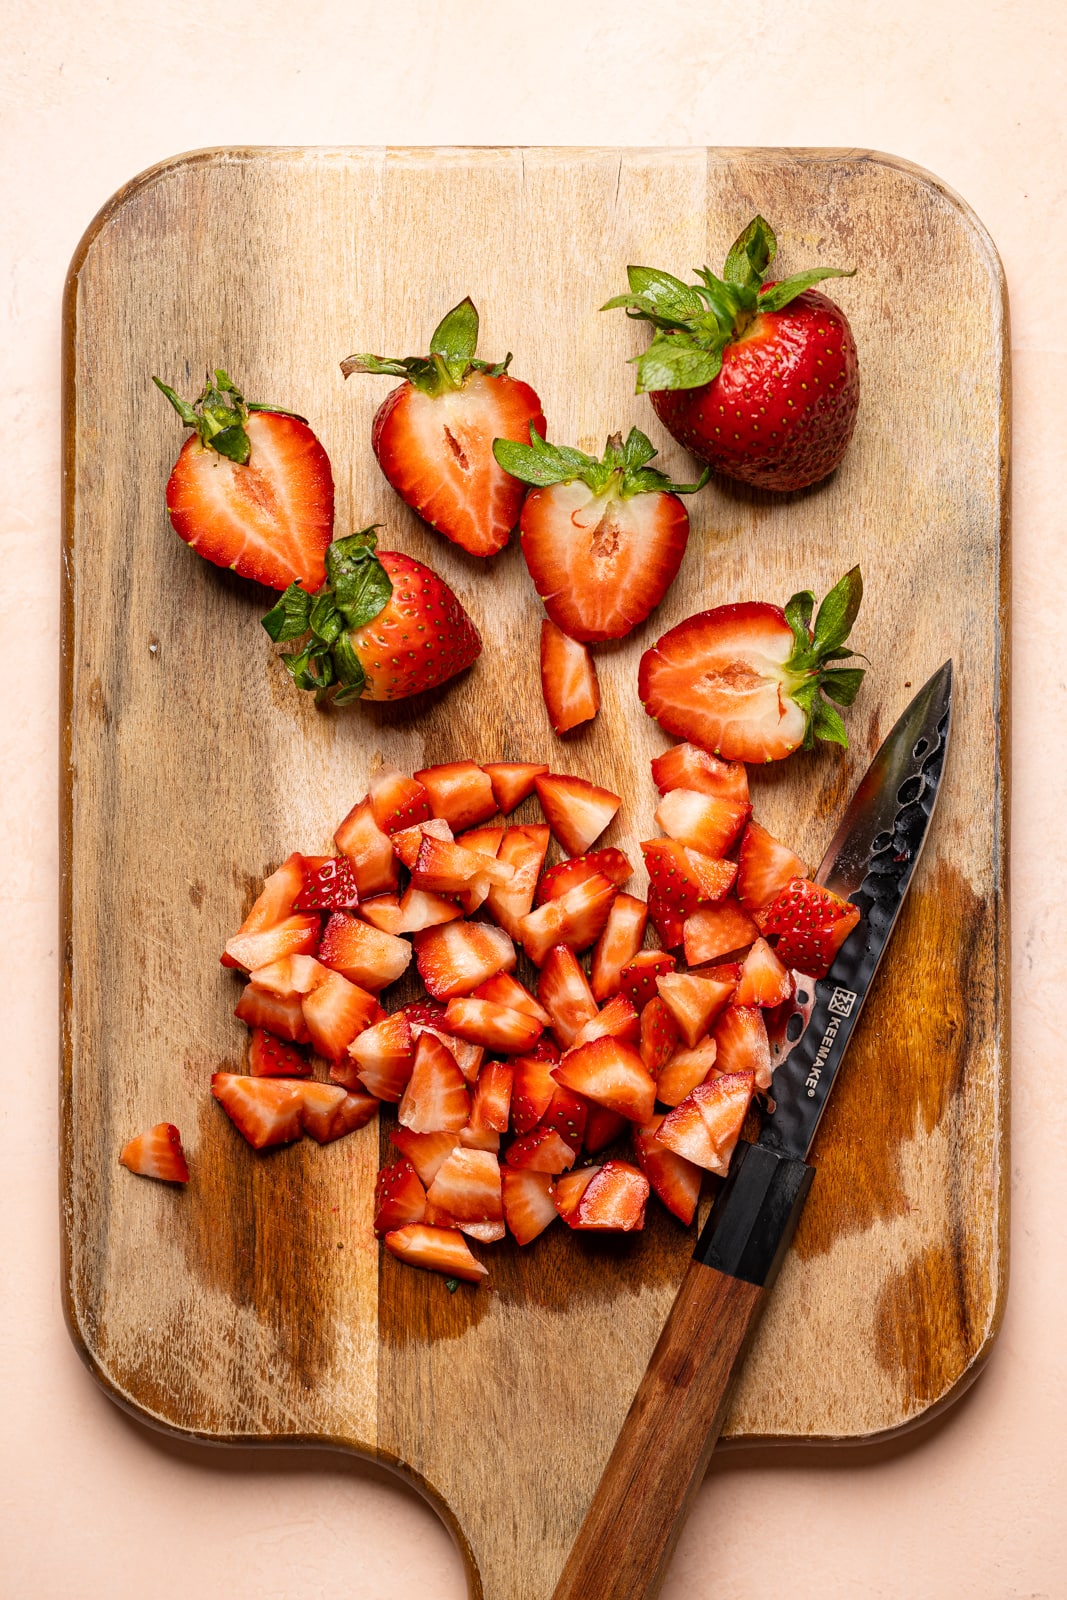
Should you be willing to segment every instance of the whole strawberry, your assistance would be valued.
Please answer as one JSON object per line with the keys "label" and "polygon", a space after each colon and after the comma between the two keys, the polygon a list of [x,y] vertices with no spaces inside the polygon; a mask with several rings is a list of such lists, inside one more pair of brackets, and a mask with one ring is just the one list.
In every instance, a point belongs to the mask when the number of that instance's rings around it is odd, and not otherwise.
{"label": "whole strawberry", "polygon": [[539,398],[530,386],[509,376],[507,369],[512,356],[494,365],[475,359],[480,319],[469,297],[446,314],[431,337],[429,356],[397,359],[357,353],[340,363],[345,377],[354,372],[395,375],[407,380],[391,391],[375,414],[371,444],[384,475],[403,500],[432,527],[473,555],[490,556],[504,547],[518,519],[525,488],[501,469],[492,455],[495,437],[527,442],[531,423],[543,436],[546,426]]}
{"label": "whole strawberry", "polygon": [[296,581],[312,592],[325,580],[324,555],[333,533],[334,489],[330,462],[324,449],[304,418],[278,408],[247,402],[223,369],[216,370],[193,405],[183,400],[157,377],[153,380],[187,426],[195,430],[183,446],[167,483],[166,500],[172,524],[180,537],[207,560],[278,590]]}
{"label": "whole strawberry", "polygon": [[625,306],[630,316],[650,322],[656,331],[648,348],[637,360],[637,392],[648,392],[657,416],[680,443],[719,473],[761,488],[782,491],[802,489],[826,477],[840,462],[853,435],[859,400],[859,374],[855,343],[845,315],[835,303],[811,287],[825,278],[854,275],[841,268],[812,269],[780,282],[763,281],[778,246],[767,221],[757,215],[731,247],[721,280],[706,268],[697,271],[698,283],[691,286],[656,268],[628,267],[631,294],[614,297],[603,309]]}
{"label": "whole strawberry", "polygon": [[330,544],[325,556],[326,584],[314,598],[296,583],[290,586],[262,622],[275,643],[307,637],[300,650],[281,657],[297,686],[343,705],[355,700],[397,700],[437,686],[469,667],[482,650],[479,634],[452,590],[429,567],[399,552],[377,552],[374,527]]}

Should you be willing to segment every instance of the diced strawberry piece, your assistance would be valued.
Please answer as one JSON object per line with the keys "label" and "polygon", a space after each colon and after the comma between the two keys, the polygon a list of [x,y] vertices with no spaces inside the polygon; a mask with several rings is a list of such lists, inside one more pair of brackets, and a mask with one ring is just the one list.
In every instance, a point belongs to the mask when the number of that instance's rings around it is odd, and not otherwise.
{"label": "diced strawberry piece", "polygon": [[643,842],[641,846],[651,883],[683,918],[689,917],[699,905],[720,902],[733,886],[737,871],[734,863],[709,856],[683,842],[670,839],[657,839]]}
{"label": "diced strawberry piece", "polygon": [[293,908],[297,911],[324,910],[355,910],[360,900],[352,865],[344,855],[323,857],[304,857],[304,883]]}
{"label": "diced strawberry piece", "polygon": [[488,1274],[488,1270],[474,1259],[460,1230],[428,1226],[424,1224],[411,1224],[385,1234],[383,1243],[393,1255],[409,1264],[475,1283]]}
{"label": "diced strawberry piece", "polygon": [[495,1221],[503,1217],[500,1167],[495,1155],[481,1150],[457,1147],[443,1162],[427,1192],[427,1203],[445,1209],[457,1223]]}
{"label": "diced strawberry piece", "polygon": [[469,1148],[489,1151],[495,1154],[499,1153],[501,1142],[501,1135],[496,1129],[475,1127],[469,1124],[459,1131],[458,1140],[459,1144]]}
{"label": "diced strawberry piece", "polygon": [[514,1058],[511,1063],[513,1078],[510,1109],[510,1118],[513,1131],[519,1135],[531,1132],[540,1122],[552,1101],[558,1085],[550,1072],[554,1062],[527,1056]]}
{"label": "diced strawberry piece", "polygon": [[568,855],[577,856],[587,850],[607,827],[621,805],[621,798],[610,791],[592,784],[583,778],[551,773],[537,777],[535,785],[545,817],[554,835]]}
{"label": "diced strawberry piece", "polygon": [[426,1030],[419,1034],[412,1071],[399,1105],[398,1119],[402,1126],[420,1133],[444,1131],[456,1133],[467,1123],[470,1113],[470,1100],[464,1078],[453,1056],[435,1035]]}
{"label": "diced strawberry piece", "polygon": [[249,1074],[256,1077],[295,1077],[310,1074],[311,1068],[309,1060],[293,1047],[261,1028],[252,1029],[249,1056]]}
{"label": "diced strawberry piece", "polygon": [[676,965],[674,957],[662,951],[640,951],[620,972],[620,990],[631,1000],[636,1010],[641,1011],[648,1002],[657,995],[656,981],[658,977],[674,970]]}
{"label": "diced strawberry piece", "polygon": [[188,1181],[189,1174],[179,1131],[173,1123],[161,1122],[149,1130],[136,1136],[125,1145],[119,1157],[121,1163],[134,1173],[167,1182],[184,1183]]}
{"label": "diced strawberry piece", "polygon": [[763,1013],[759,1008],[730,1005],[721,1014],[714,1028],[714,1038],[717,1048],[717,1068],[727,1074],[752,1073],[756,1089],[765,1090],[770,1087],[772,1075],[769,1041]]}
{"label": "diced strawberry piece", "polygon": [[656,1093],[658,1101],[668,1106],[675,1106],[685,1099],[696,1086],[706,1081],[710,1075],[717,1070],[717,1047],[713,1038],[708,1037],[700,1040],[693,1048],[678,1049],[660,1072],[657,1083]]}
{"label": "diced strawberry piece", "polygon": [[633,874],[633,866],[622,851],[613,846],[566,860],[545,872],[539,880],[534,904],[539,906],[550,900],[560,898],[572,888],[599,874],[609,879],[618,886],[625,884]]}
{"label": "diced strawberry piece", "polygon": [[636,1122],[645,1123],[653,1115],[656,1086],[635,1047],[611,1036],[599,1038],[568,1052],[553,1070],[557,1082]]}
{"label": "diced strawberry piece", "polygon": [[306,996],[325,979],[328,969],[314,957],[303,953],[282,957],[266,966],[252,971],[249,978],[253,985],[285,999]]}
{"label": "diced strawberry piece", "polygon": [[689,1096],[664,1117],[657,1134],[660,1142],[697,1166],[725,1176],[753,1094],[753,1079],[750,1073],[733,1073],[712,1078],[696,1087]]}
{"label": "diced strawberry piece", "polygon": [[551,1015],[553,1031],[563,1046],[571,1045],[580,1027],[597,1014],[597,1005],[584,972],[572,950],[567,945],[558,945],[549,951],[544,959],[538,985],[538,998]]}
{"label": "diced strawberry piece", "polygon": [[740,833],[751,813],[751,806],[747,803],[740,804],[698,791],[678,788],[667,791],[655,813],[655,820],[670,837],[715,857],[722,857]]}
{"label": "diced strawberry piece", "polygon": [[461,1232],[483,1244],[498,1242],[506,1236],[506,1229],[503,1217],[497,1221],[481,1222],[460,1220],[457,1225]]}
{"label": "diced strawberry piece", "polygon": [[569,1225],[573,1226],[582,1195],[600,1170],[600,1166],[588,1166],[565,1174],[556,1180],[552,1193],[557,1212]]}
{"label": "diced strawberry piece", "polygon": [[788,999],[792,992],[792,981],[789,973],[764,939],[759,937],[753,944],[745,959],[732,1003],[739,1007],[773,1007]]}
{"label": "diced strawberry piece", "polygon": [[519,939],[519,922],[532,908],[539,875],[549,843],[550,831],[545,823],[508,828],[498,849],[498,859],[507,862],[515,869],[513,879],[505,886],[491,886],[487,898],[487,909],[497,923],[514,939]]}
{"label": "diced strawberry piece", "polygon": [[744,805],[749,803],[749,787],[746,768],[742,762],[725,762],[692,744],[685,743],[676,745],[653,760],[651,766],[653,779],[661,794],[681,788],[702,792]]}
{"label": "diced strawberry piece", "polygon": [[[273,873],[267,877],[260,893],[238,931],[235,939],[244,939],[249,936],[266,932],[287,921],[294,914],[295,902],[304,884],[303,857],[295,852]],[[223,966],[233,967],[246,965],[230,955],[226,950],[220,959]]]}
{"label": "diced strawberry piece", "polygon": [[369,798],[375,821],[379,829],[389,835],[410,828],[428,820],[432,813],[429,793],[421,783],[391,766],[383,766],[371,777]]}
{"label": "diced strawberry piece", "polygon": [[514,876],[514,868],[477,848],[468,849],[459,843],[440,840],[424,833],[422,843],[412,871],[412,882],[414,886],[432,893],[460,893],[472,887],[480,879],[486,880],[486,885],[507,885]]}
{"label": "diced strawberry piece", "polygon": [[572,1166],[576,1155],[576,1149],[567,1144],[558,1132],[551,1128],[540,1128],[513,1141],[507,1151],[506,1160],[509,1166],[557,1175]]}
{"label": "diced strawberry piece", "polygon": [[489,1000],[521,1012],[539,1021],[545,1026],[549,1026],[551,1021],[549,1014],[522,983],[510,974],[500,973],[487,980],[473,992],[473,998]]}
{"label": "diced strawberry piece", "polygon": [[671,1011],[687,1046],[692,1049],[701,1037],[708,1032],[711,1022],[731,999],[735,987],[733,982],[690,973],[670,973],[661,975],[657,980],[659,995]]}
{"label": "diced strawberry piece", "polygon": [[514,1077],[512,1066],[499,1062],[489,1062],[481,1070],[475,1083],[469,1123],[470,1128],[476,1131],[488,1129],[500,1133],[507,1132]]}
{"label": "diced strawberry piece", "polygon": [[641,949],[648,915],[646,902],[621,892],[613,900],[607,921],[594,950],[591,966],[591,989],[597,1000],[605,1000],[619,991],[622,969],[631,962]]}
{"label": "diced strawberry piece", "polygon": [[584,1135],[584,1146],[590,1154],[595,1154],[613,1142],[631,1125],[627,1118],[618,1113],[600,1105],[590,1104]]}
{"label": "diced strawberry piece", "polygon": [[611,998],[595,1016],[582,1025],[573,1041],[575,1048],[599,1037],[607,1036],[618,1037],[629,1043],[636,1043],[640,1038],[641,1018],[628,998],[620,994]]}
{"label": "diced strawberry piece", "polygon": [[543,1025],[528,1015],[490,1001],[465,997],[449,1000],[444,1019],[444,1029],[458,1037],[505,1054],[520,1053],[533,1047],[543,1031]]}
{"label": "diced strawberry piece", "polygon": [[461,907],[453,900],[409,886],[400,899],[400,926],[393,931],[400,933],[417,933],[427,928],[460,918],[463,914]]}
{"label": "diced strawberry piece", "polygon": [[514,946],[507,933],[487,923],[458,921],[426,929],[413,937],[418,969],[426,988],[434,998],[444,1000],[468,994],[499,971],[512,971],[516,961]]}
{"label": "diced strawberry piece", "polygon": [[333,1141],[363,1126],[377,1114],[380,1100],[366,1093],[352,1093],[341,1086],[308,1080],[304,1082],[301,1120],[304,1131],[321,1144]]}
{"label": "diced strawberry piece", "polygon": [[529,1169],[504,1168],[502,1175],[502,1199],[505,1222],[520,1246],[528,1244],[548,1227],[558,1216],[552,1197],[552,1175]]}
{"label": "diced strawberry piece", "polygon": [[674,951],[682,945],[684,938],[685,917],[667,899],[654,882],[649,885],[647,904],[648,916],[664,949]]}
{"label": "diced strawberry piece", "polygon": [[485,1052],[484,1047],[434,1027],[425,1025],[413,1024],[412,1033],[431,1032],[453,1057],[465,1081],[469,1084],[474,1083],[483,1063]]}
{"label": "diced strawberry piece", "polygon": [[390,838],[377,824],[370,799],[366,797],[351,810],[335,833],[335,843],[338,849],[351,862],[360,898],[396,890],[398,882],[396,864]]}
{"label": "diced strawberry piece", "polygon": [[653,1078],[658,1078],[661,1071],[678,1049],[681,1043],[680,1031],[672,1013],[658,993],[644,1008],[640,1015],[640,1051],[643,1061]]}
{"label": "diced strawberry piece", "polygon": [[383,894],[361,901],[359,911],[363,920],[383,932],[394,935],[407,931],[404,927],[404,916],[399,898],[394,894]]}
{"label": "diced strawberry piece", "polygon": [[550,769],[545,765],[526,763],[488,763],[481,769],[490,776],[497,808],[501,814],[508,815],[533,792],[536,777],[547,773]]}
{"label": "diced strawberry piece", "polygon": [[413,1165],[406,1157],[379,1170],[374,1193],[374,1231],[380,1235],[423,1220],[426,1208],[425,1190]]}
{"label": "diced strawberry piece", "polygon": [[580,1149],[585,1135],[589,1110],[589,1104],[584,1097],[555,1082],[552,1097],[535,1131],[553,1131],[559,1134],[566,1144],[576,1151]]}
{"label": "diced strawberry piece", "polygon": [[391,1132],[390,1141],[412,1163],[424,1188],[428,1188],[446,1158],[456,1146],[457,1140],[455,1133],[446,1131],[419,1133],[401,1126]]}
{"label": "diced strawberry piece", "polygon": [[432,812],[435,817],[442,818],[456,831],[471,827],[495,815],[497,807],[490,777],[472,761],[465,760],[439,765],[416,772],[414,776],[429,792]]}
{"label": "diced strawberry piece", "polygon": [[495,826],[473,828],[460,833],[455,842],[467,850],[480,852],[496,859],[506,828],[502,825]]}
{"label": "diced strawberry piece", "polygon": [[250,972],[267,966],[288,955],[300,953],[314,954],[319,944],[321,921],[316,912],[291,915],[269,928],[258,932],[238,933],[227,942],[222,964]]}
{"label": "diced strawberry piece", "polygon": [[684,946],[686,962],[690,967],[717,960],[752,943],[758,935],[756,924],[735,899],[729,897],[716,905],[701,906],[687,918],[684,931]]}
{"label": "diced strawberry piece", "polygon": [[763,932],[778,936],[777,957],[786,967],[797,969],[812,977],[825,976],[841,946],[861,918],[859,908],[822,887],[803,878],[792,878],[768,908],[762,919]]}
{"label": "diced strawberry piece", "polygon": [[341,1061],[351,1041],[377,1018],[378,1007],[375,997],[330,969],[325,969],[326,976],[302,1001],[304,1016],[314,1050],[329,1061]]}
{"label": "diced strawberry piece", "polygon": [[758,823],[749,822],[743,835],[738,856],[737,895],[744,908],[750,913],[770,905],[793,877],[806,877],[806,868],[799,858]]}
{"label": "diced strawberry piece", "polygon": [[253,983],[249,983],[240,996],[234,1014],[250,1027],[264,1030],[282,1039],[298,1043],[309,1042],[310,1036],[304,1017],[301,999],[298,995],[282,999]]}
{"label": "diced strawberry piece", "polygon": [[412,951],[407,941],[370,926],[359,918],[339,912],[329,917],[323,931],[318,953],[318,960],[350,981],[374,993],[398,979],[410,963]]}
{"label": "diced strawberry piece", "polygon": [[[394,1102],[398,1101],[410,1077],[414,1061],[415,1041],[407,1018],[403,1012],[397,1012],[361,1032],[351,1041],[348,1050],[353,1072],[357,1074],[359,1083],[380,1099]],[[331,1069],[331,1077],[352,1086],[348,1076],[341,1077],[338,1069]]]}
{"label": "diced strawberry piece", "polygon": [[447,842],[453,842],[453,831],[444,819],[430,818],[427,822],[418,824],[406,829],[400,830],[391,836],[391,848],[395,857],[410,871],[414,869],[424,838],[431,837]]}
{"label": "diced strawberry piece", "polygon": [[638,1162],[650,1182],[652,1188],[664,1205],[687,1226],[692,1223],[699,1199],[702,1183],[702,1169],[661,1143],[657,1136],[664,1117],[657,1113],[645,1127],[633,1130],[634,1147]]}
{"label": "diced strawberry piece", "polygon": [[212,1093],[243,1136],[256,1149],[292,1141],[302,1137],[303,1080],[261,1078],[221,1072],[213,1074],[211,1082]]}
{"label": "diced strawberry piece", "polygon": [[628,1163],[610,1159],[596,1170],[593,1177],[584,1187],[571,1216],[567,1217],[570,1226],[576,1230],[597,1231],[636,1231],[643,1228],[650,1187],[646,1175]]}
{"label": "diced strawberry piece", "polygon": [[586,646],[565,634],[554,622],[546,618],[542,620],[540,644],[540,673],[543,698],[553,730],[558,736],[596,717],[600,705],[600,691],[594,662]]}
{"label": "diced strawberry piece", "polygon": [[579,951],[587,949],[595,943],[606,925],[612,902],[618,892],[615,885],[600,873],[575,885],[559,898],[548,901],[522,918],[520,924],[520,936],[526,953],[537,965],[541,965],[550,950],[556,945],[563,944]]}

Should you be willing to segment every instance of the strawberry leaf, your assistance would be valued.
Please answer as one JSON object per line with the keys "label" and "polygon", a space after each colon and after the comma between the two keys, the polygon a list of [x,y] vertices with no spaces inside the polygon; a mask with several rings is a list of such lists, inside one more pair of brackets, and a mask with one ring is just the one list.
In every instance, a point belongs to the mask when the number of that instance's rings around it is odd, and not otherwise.
{"label": "strawberry leaf", "polygon": [[336,605],[349,629],[362,627],[380,613],[391,597],[393,584],[377,556],[375,525],[333,543],[327,549],[325,560],[327,574],[333,589]]}
{"label": "strawberry leaf", "polygon": [[859,566],[850,569],[825,597],[816,616],[813,643],[815,650],[822,657],[844,645],[857,616],[862,599],[863,587]]}
{"label": "strawberry leaf", "polygon": [[262,624],[274,642],[285,642],[301,636],[309,631],[313,601],[311,596],[295,582],[284,591],[275,605],[262,619]]}
{"label": "strawberry leaf", "polygon": [[833,669],[823,672],[821,680],[821,686],[824,693],[838,704],[846,707],[852,704],[865,675],[865,669],[859,668],[850,669]]}
{"label": "strawberry leaf", "polygon": [[810,623],[814,608],[815,600],[814,592],[807,590],[793,595],[784,608],[784,615],[792,630],[796,641],[796,655],[808,652],[811,642]]}
{"label": "strawberry leaf", "polygon": [[364,670],[353,648],[348,633],[342,633],[334,643],[331,655],[337,681],[342,688],[335,698],[336,703],[344,704],[359,697],[365,685],[366,677]]}
{"label": "strawberry leaf", "polygon": [[824,268],[810,270],[775,284],[759,296],[759,309],[769,311],[779,311],[807,289],[828,278],[855,276],[855,269]]}
{"label": "strawberry leaf", "polygon": [[531,442],[529,446],[505,439],[493,440],[493,454],[499,465],[512,476],[537,488],[582,480],[598,495],[617,494],[624,499],[640,493],[693,493],[703,487],[711,473],[707,468],[696,484],[676,485],[663,473],[646,465],[656,453],[654,446],[640,430],[632,428],[624,444],[620,433],[609,437],[601,460],[569,447],[551,445],[541,438],[531,424]]}
{"label": "strawberry leaf", "polygon": [[636,393],[700,387],[713,381],[721,370],[723,341],[717,348],[706,348],[684,333],[673,334],[657,332],[647,351],[635,359],[637,370]]}
{"label": "strawberry leaf", "polygon": [[430,345],[431,356],[440,356],[450,371],[459,367],[459,378],[463,376],[476,351],[479,327],[478,312],[468,296],[445,315],[431,336]]}
{"label": "strawberry leaf", "polygon": [[[646,302],[653,315],[682,326],[692,318],[700,315],[703,308],[700,297],[694,288],[675,277],[658,269],[639,266],[629,266],[626,271],[632,295]],[[609,301],[607,308],[614,303]]]}
{"label": "strawberry leaf", "polygon": [[838,712],[825,700],[820,698],[814,704],[812,717],[805,739],[805,748],[811,748],[808,735],[847,748],[848,744],[847,734],[842,720]]}
{"label": "strawberry leaf", "polygon": [[770,226],[761,216],[757,215],[734,242],[726,258],[723,275],[726,282],[741,287],[758,288],[776,254],[777,248],[776,236]]}

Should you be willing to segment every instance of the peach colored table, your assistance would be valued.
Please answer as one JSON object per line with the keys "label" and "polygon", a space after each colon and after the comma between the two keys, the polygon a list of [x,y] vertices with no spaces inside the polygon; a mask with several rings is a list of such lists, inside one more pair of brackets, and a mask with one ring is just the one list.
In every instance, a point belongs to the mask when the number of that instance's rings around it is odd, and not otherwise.
{"label": "peach colored table", "polygon": [[760,0],[727,11],[686,0],[519,4],[512,0],[400,0],[374,8],[329,0],[301,11],[278,0],[216,12],[104,0],[95,9],[8,0],[0,78],[3,141],[4,494],[0,497],[4,674],[2,839],[6,1094],[0,1128],[2,1453],[0,1593],[25,1600],[215,1597],[298,1600],[345,1594],[364,1600],[461,1600],[461,1564],[432,1512],[380,1474],[321,1454],[212,1453],[162,1440],[127,1420],[92,1386],[61,1325],[55,1171],[59,410],[59,298],[68,258],[95,209],[131,174],[180,149],[231,143],[864,144],[903,155],[934,170],[973,204],[1002,249],[1012,302],[1015,394],[1014,881],[1015,994],[1013,1279],[1001,1341],[984,1376],[953,1413],[911,1440],[863,1452],[750,1452],[725,1456],[712,1470],[676,1558],[664,1600],[849,1600],[866,1595],[929,1600],[1057,1600],[1066,1593],[1062,1506],[1065,1474],[1063,1164],[1067,1127],[1057,1026],[1064,1013],[1067,851],[1063,848],[1065,529],[1062,489],[1067,400],[1060,275],[1067,248],[1063,87],[1067,16],[1055,0],[1014,0],[977,12],[962,0],[817,0],[789,7]]}

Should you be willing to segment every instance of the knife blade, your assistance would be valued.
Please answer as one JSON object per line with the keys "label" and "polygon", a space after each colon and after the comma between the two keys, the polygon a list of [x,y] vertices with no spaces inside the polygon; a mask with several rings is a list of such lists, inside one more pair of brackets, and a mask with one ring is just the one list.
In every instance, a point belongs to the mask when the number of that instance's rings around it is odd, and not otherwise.
{"label": "knife blade", "polygon": [[878,750],[850,803],[818,869],[815,881],[858,906],[862,916],[823,978],[794,973],[795,1001],[772,1037],[773,1076],[768,1109],[756,1144],[739,1141],[727,1175],[558,1583],[552,1600],[653,1600],[662,1586],[669,1560],[723,1424],[731,1392],[816,1173],[807,1160],[826,1104],[923,851],[940,788],[951,731],[952,663],[947,660],[915,696]]}

